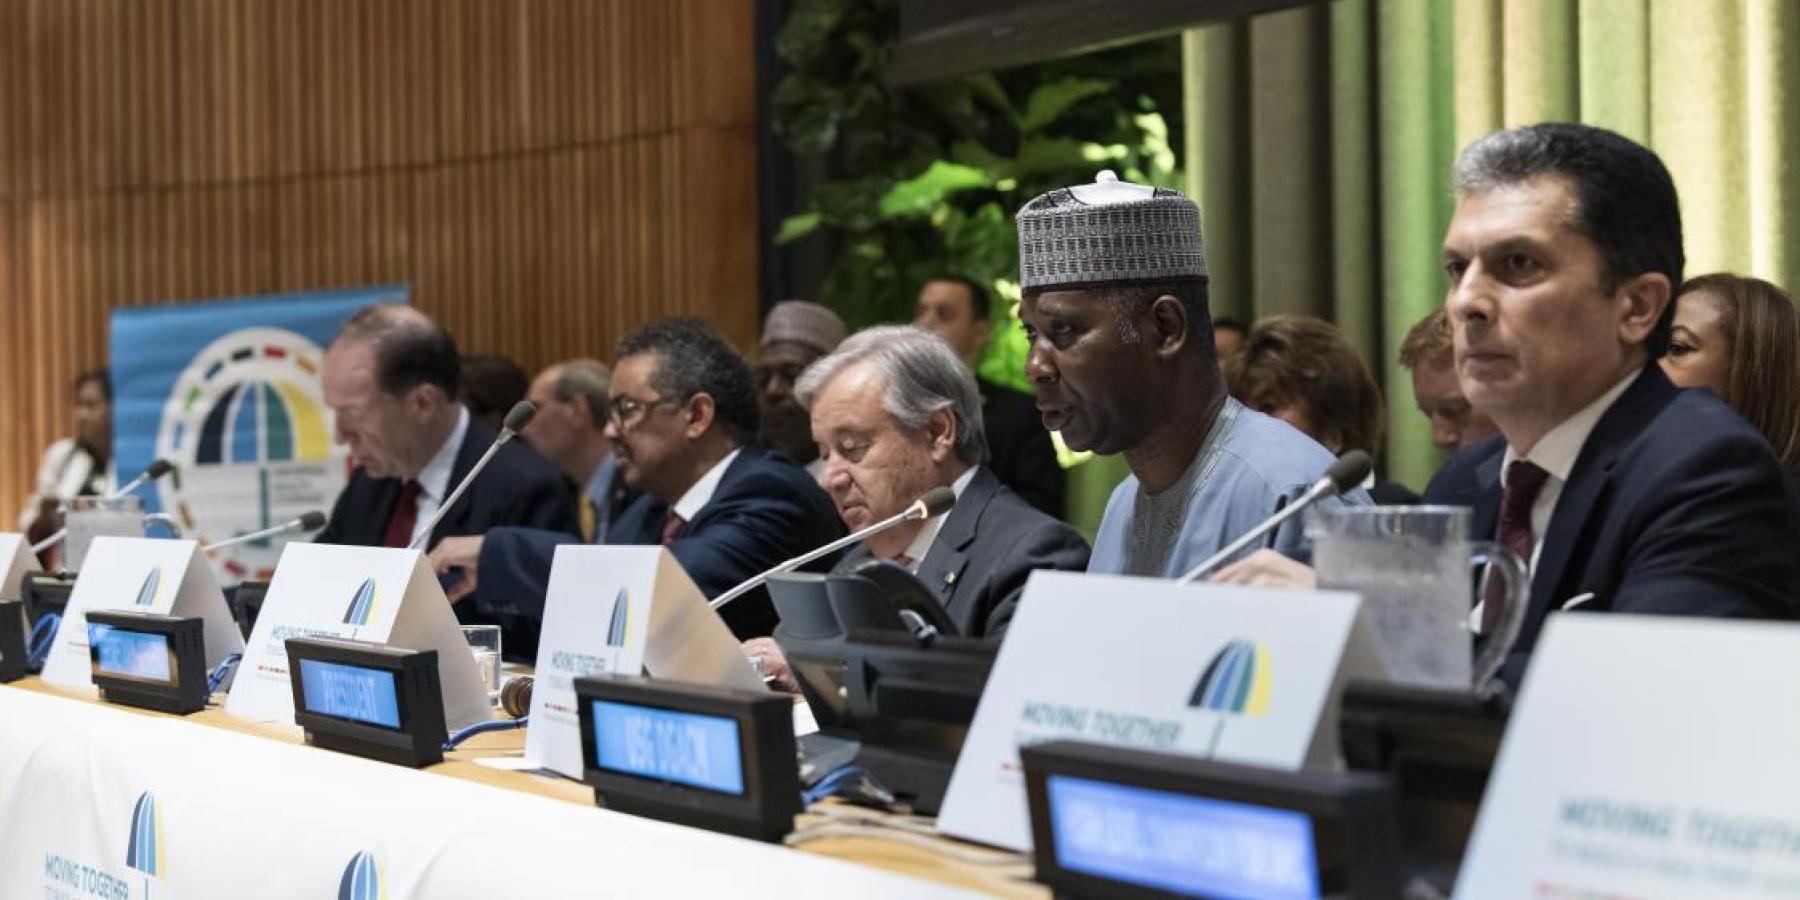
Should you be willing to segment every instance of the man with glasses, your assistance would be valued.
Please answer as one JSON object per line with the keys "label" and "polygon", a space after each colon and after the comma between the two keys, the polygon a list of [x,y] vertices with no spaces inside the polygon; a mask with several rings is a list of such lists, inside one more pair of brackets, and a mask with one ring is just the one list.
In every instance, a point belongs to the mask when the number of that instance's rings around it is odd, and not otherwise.
{"label": "man with glasses", "polygon": [[[612,441],[620,478],[644,494],[619,514],[605,543],[667,545],[705,596],[716,596],[756,573],[842,535],[842,525],[828,497],[797,463],[752,441],[760,424],[757,394],[749,367],[713,329],[696,319],[665,319],[627,335],[620,344],[609,390],[608,438]],[[452,597],[474,592],[542,605],[555,545],[572,539],[523,529],[494,529],[484,538],[447,542],[431,558],[439,573],[460,567],[464,577],[450,588]],[[721,613],[740,639],[769,634],[776,620],[765,590],[758,590],[735,601]]]}

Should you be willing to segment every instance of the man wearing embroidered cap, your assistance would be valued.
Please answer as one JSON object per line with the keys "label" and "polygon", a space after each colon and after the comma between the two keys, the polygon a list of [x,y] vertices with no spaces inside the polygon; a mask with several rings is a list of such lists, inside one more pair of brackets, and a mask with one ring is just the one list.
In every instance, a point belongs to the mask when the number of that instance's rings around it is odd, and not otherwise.
{"label": "man wearing embroidered cap", "polygon": [[804,466],[816,479],[822,472],[818,449],[813,441],[809,416],[793,395],[799,376],[816,360],[834,351],[847,335],[845,326],[838,314],[820,304],[799,300],[777,302],[765,318],[757,361],[753,371],[757,383],[761,416],[758,440]]}
{"label": "man wearing embroidered cap", "polygon": [[[1304,491],[1333,461],[1327,450],[1286,423],[1245,408],[1227,395],[1213,346],[1204,251],[1197,206],[1177,191],[1121,182],[1103,171],[1093,184],[1060,189],[1031,200],[1018,214],[1022,300],[1020,315],[1031,345],[1025,366],[1043,422],[1075,450],[1124,454],[1132,473],[1112,494],[1098,532],[1089,572],[1173,577],[1186,571]],[[1300,559],[1309,555],[1298,520],[1274,532],[1273,548]],[[1348,502],[1368,502],[1359,490],[1347,496]]]}

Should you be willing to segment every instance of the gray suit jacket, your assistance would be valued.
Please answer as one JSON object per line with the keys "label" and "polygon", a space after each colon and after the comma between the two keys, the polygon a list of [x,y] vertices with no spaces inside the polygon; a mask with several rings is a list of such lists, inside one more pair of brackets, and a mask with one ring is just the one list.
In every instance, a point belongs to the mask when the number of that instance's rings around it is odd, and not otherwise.
{"label": "gray suit jacket", "polygon": [[[1085,571],[1090,549],[1080,533],[1032,507],[1006,487],[985,467],[980,467],[947,518],[917,571],[918,578],[936,594],[963,636],[999,639],[1011,620],[1030,572],[1036,569]],[[846,574],[872,557],[866,547],[859,544],[849,552],[833,571]]]}

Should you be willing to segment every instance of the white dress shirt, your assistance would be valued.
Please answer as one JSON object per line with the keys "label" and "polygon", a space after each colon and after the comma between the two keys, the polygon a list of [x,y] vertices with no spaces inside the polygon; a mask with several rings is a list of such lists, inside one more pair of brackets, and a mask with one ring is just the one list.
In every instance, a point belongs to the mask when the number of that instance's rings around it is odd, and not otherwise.
{"label": "white dress shirt", "polygon": [[692,522],[695,517],[711,500],[725,472],[741,451],[734,449],[711,468],[685,492],[672,508],[672,512],[684,522]]}
{"label": "white dress shirt", "polygon": [[421,490],[416,502],[416,515],[412,539],[416,542],[452,488],[451,480],[456,457],[467,434],[471,416],[466,407],[459,406],[458,417],[448,438],[417,476],[415,480],[420,484]]}
{"label": "white dress shirt", "polygon": [[1546,532],[1562,490],[1591,432],[1604,414],[1643,371],[1639,370],[1624,378],[1605,393],[1547,432],[1528,453],[1520,456],[1509,443],[1502,460],[1502,484],[1514,460],[1525,459],[1545,470],[1549,476],[1536,498],[1531,511],[1533,547],[1527,569],[1535,575]]}

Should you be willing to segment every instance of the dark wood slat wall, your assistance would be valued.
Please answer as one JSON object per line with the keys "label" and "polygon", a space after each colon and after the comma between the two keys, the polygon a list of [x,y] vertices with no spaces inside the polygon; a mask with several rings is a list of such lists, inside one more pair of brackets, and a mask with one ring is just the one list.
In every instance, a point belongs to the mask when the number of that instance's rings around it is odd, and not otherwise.
{"label": "dark wood slat wall", "polygon": [[10,517],[27,492],[42,447],[69,431],[68,386],[75,372],[106,363],[108,316],[115,307],[403,281],[412,283],[416,304],[446,322],[465,349],[510,354],[529,370],[576,354],[604,356],[621,331],[661,313],[704,315],[746,347],[757,326],[752,0],[0,0],[0,408],[0,515]]}

